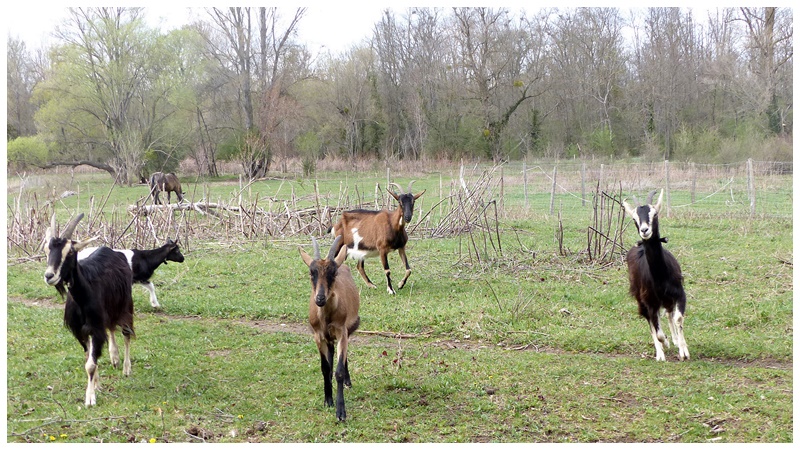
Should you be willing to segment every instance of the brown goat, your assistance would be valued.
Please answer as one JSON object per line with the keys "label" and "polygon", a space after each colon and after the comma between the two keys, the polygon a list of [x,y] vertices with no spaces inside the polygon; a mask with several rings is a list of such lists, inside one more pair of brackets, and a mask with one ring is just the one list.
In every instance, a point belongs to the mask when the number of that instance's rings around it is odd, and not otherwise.
{"label": "brown goat", "polygon": [[661,245],[667,239],[660,236],[658,216],[662,203],[663,189],[655,205],[652,205],[652,199],[656,191],[651,192],[644,206],[631,206],[627,201],[623,201],[623,206],[629,216],[633,219],[642,240],[627,253],[626,259],[628,267],[630,288],[629,292],[636,299],[640,315],[648,321],[656,352],[656,361],[666,361],[663,346],[669,347],[669,343],[660,326],[659,313],[662,308],[666,310],[668,317],[668,323],[672,339],[678,349],[680,360],[688,360],[690,356],[684,336],[683,324],[686,307],[686,297],[682,282],[683,278],[679,264],[675,257]]}
{"label": "brown goat", "polygon": [[312,237],[314,249],[314,257],[309,256],[300,246],[299,251],[304,262],[308,267],[312,287],[309,308],[309,321],[315,342],[319,351],[324,382],[324,401],[326,406],[333,406],[332,387],[332,373],[334,358],[334,343],[338,343],[336,352],[337,360],[335,375],[337,383],[336,408],[336,416],[339,421],[345,421],[346,415],[343,388],[351,385],[347,354],[349,336],[356,331],[360,323],[359,311],[360,296],[349,268],[342,264],[346,257],[346,250],[340,247],[341,236],[335,239],[326,259],[321,259],[318,242]]}
{"label": "brown goat", "polygon": [[405,226],[411,220],[415,201],[427,191],[424,190],[415,196],[411,191],[412,180],[407,187],[408,193],[403,193],[401,188],[397,184],[390,183],[402,192],[399,196],[387,188],[387,190],[399,203],[399,207],[392,211],[385,209],[378,211],[360,209],[343,212],[341,217],[332,230],[333,236],[343,236],[342,244],[348,248],[348,256],[358,260],[357,267],[360,274],[369,287],[377,287],[371,282],[364,269],[364,258],[369,257],[380,256],[387,280],[387,292],[392,295],[396,293],[392,286],[388,261],[388,253],[397,250],[400,257],[405,266],[405,275],[398,285],[398,289],[402,289],[411,273],[411,269],[406,255],[405,248],[408,238]]}
{"label": "brown goat", "polygon": [[159,194],[162,190],[166,192],[168,199],[167,203],[169,203],[171,199],[171,192],[175,192],[178,198],[178,202],[183,201],[183,194],[178,177],[173,173],[169,173],[165,174],[161,172],[154,172],[151,177],[149,184],[155,204],[160,204]]}

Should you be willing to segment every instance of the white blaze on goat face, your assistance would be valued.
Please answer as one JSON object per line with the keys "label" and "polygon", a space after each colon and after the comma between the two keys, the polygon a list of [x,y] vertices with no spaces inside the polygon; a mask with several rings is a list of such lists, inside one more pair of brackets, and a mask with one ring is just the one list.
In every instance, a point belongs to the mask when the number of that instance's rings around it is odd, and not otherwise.
{"label": "white blaze on goat face", "polygon": [[61,279],[60,273],[61,267],[68,254],[71,249],[72,245],[71,241],[67,241],[62,250],[60,259],[57,261],[53,261],[48,251],[48,265],[44,274],[44,281],[50,285],[55,285],[59,283]]}
{"label": "white blaze on goat face", "polygon": [[376,250],[365,250],[362,248],[360,248],[360,243],[364,238],[358,234],[358,229],[356,228],[351,229],[353,237],[353,248],[348,250],[347,256],[353,259],[361,260],[367,257],[375,257],[380,253]]}

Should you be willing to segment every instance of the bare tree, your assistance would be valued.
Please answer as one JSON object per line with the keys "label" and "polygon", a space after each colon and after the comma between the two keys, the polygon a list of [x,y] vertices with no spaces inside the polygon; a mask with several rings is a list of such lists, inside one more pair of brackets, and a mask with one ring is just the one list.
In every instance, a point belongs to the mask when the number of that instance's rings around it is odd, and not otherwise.
{"label": "bare tree", "polygon": [[767,7],[759,9],[741,7],[741,19],[745,24],[748,32],[749,42],[748,47],[750,55],[750,69],[758,78],[763,98],[760,110],[764,112],[767,117],[769,129],[776,134],[785,131],[784,108],[779,103],[777,92],[778,83],[777,78],[778,71],[792,59],[793,55],[792,45],[792,26],[780,26],[776,34],[776,20],[784,20],[791,24],[791,9],[788,15],[778,18],[776,7]]}
{"label": "bare tree", "polygon": [[[280,24],[278,8],[258,8],[258,15],[253,8],[231,7],[226,9],[213,8],[208,11],[215,28],[222,35],[223,39],[215,39],[213,35],[207,35],[207,41],[212,54],[223,67],[232,67],[238,94],[238,103],[242,113],[240,149],[240,158],[245,174],[251,178],[263,177],[271,162],[271,146],[275,131],[280,120],[278,103],[285,91],[286,80],[282,79],[282,62],[287,58],[290,48],[290,37],[295,33],[298,23],[305,13],[305,8],[298,8],[287,25]],[[258,105],[260,117],[256,117],[254,105]],[[253,82],[257,80],[258,89],[254,93]],[[259,100],[253,101],[257,93]]]}
{"label": "bare tree", "polygon": [[36,130],[33,117],[35,110],[32,100],[33,88],[44,76],[35,70],[35,63],[24,42],[17,39],[8,39],[7,56],[7,139],[23,136],[29,136],[35,134]]}
{"label": "bare tree", "polygon": [[479,104],[484,123],[483,135],[487,143],[489,156],[495,161],[502,158],[500,137],[511,116],[524,101],[532,97],[529,90],[534,80],[524,79],[521,72],[522,60],[528,49],[516,45],[525,44],[526,40],[520,40],[520,31],[512,22],[507,10],[486,8],[453,8],[456,27],[455,34],[459,54],[463,61],[468,91]]}

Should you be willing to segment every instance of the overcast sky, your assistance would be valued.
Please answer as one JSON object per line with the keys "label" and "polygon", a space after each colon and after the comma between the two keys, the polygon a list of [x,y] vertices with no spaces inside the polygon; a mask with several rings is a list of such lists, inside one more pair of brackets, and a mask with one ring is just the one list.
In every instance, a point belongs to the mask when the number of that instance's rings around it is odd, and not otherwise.
{"label": "overcast sky", "polygon": [[[346,50],[363,39],[371,37],[373,28],[386,6],[346,6],[338,2],[330,1],[326,2],[310,2],[306,14],[299,23],[299,37],[314,52],[318,52],[322,46],[329,49],[335,54]],[[52,5],[44,6],[35,2],[26,2],[11,6],[8,1],[3,8],[6,36],[23,40],[30,51],[50,43],[55,43],[52,32],[68,15],[66,7]],[[190,17],[206,19],[208,14],[201,8],[193,8],[190,13],[186,6],[145,5],[148,22],[154,26],[160,24],[163,32],[189,22]],[[292,6],[285,6],[286,10],[283,16],[289,16]],[[406,7],[396,7],[394,11],[400,13],[404,11]]]}

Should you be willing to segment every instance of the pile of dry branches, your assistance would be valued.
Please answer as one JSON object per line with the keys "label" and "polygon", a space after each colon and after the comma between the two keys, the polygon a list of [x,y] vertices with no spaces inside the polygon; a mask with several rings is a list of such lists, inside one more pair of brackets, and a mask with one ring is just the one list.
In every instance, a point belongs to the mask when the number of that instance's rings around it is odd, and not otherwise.
{"label": "pile of dry branches", "polygon": [[[43,258],[44,233],[52,215],[57,212],[60,223],[81,212],[86,215],[78,226],[76,235],[83,237],[95,236],[99,238],[98,244],[118,248],[151,248],[162,244],[168,238],[180,240],[182,246],[189,250],[193,241],[234,243],[239,240],[286,238],[309,234],[321,236],[327,233],[343,211],[357,208],[368,209],[394,208],[397,204],[376,184],[373,199],[371,193],[352,191],[343,185],[336,195],[320,195],[315,184],[315,193],[299,198],[293,190],[289,199],[262,197],[257,192],[249,196],[241,195],[248,186],[243,186],[228,199],[189,201],[170,204],[155,205],[148,196],[125,208],[107,204],[113,187],[101,198],[90,197],[86,206],[79,193],[68,191],[58,194],[53,191],[45,201],[34,192],[20,188],[18,195],[14,196],[8,220],[8,238],[9,262]],[[467,257],[481,262],[501,255],[497,202],[493,199],[501,182],[494,178],[499,165],[479,172],[475,167],[469,175],[462,166],[459,179],[451,181],[449,194],[427,211],[415,211],[415,223],[409,227],[409,233],[432,237],[463,236]],[[78,206],[67,206],[63,199],[77,195]]]}

